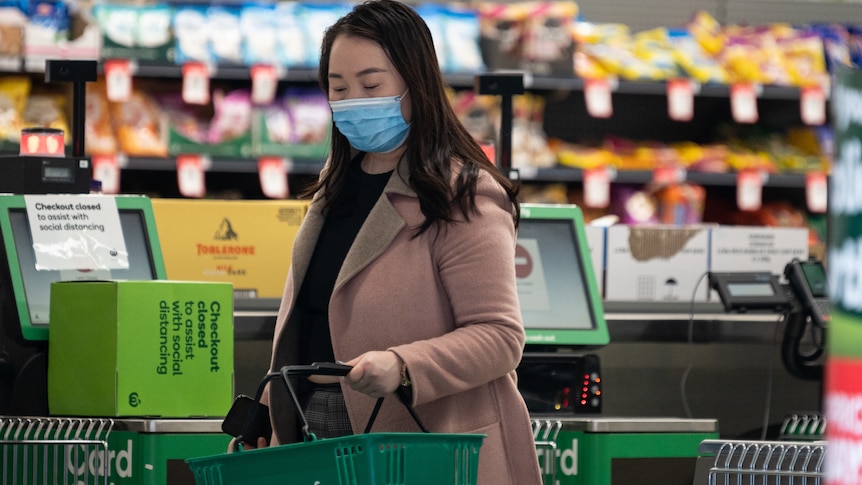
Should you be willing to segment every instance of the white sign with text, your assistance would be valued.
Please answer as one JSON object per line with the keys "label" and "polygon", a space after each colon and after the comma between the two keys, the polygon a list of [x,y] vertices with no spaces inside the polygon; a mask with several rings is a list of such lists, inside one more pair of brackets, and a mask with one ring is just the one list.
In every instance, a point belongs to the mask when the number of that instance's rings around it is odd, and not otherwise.
{"label": "white sign with text", "polygon": [[94,270],[127,269],[129,265],[127,252],[115,199],[111,196],[95,195],[26,195],[25,200],[35,255],[37,270]]}

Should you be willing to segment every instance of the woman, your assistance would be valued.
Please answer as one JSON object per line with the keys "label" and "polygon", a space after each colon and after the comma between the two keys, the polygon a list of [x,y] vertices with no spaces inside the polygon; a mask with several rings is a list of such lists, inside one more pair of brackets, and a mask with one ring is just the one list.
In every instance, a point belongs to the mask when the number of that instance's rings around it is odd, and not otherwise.
{"label": "woman", "polygon": [[[359,5],[325,32],[321,52],[319,80],[330,100],[334,122],[330,158],[313,188],[313,200],[294,243],[292,263],[276,325],[271,369],[290,364],[342,361],[354,367],[345,377],[313,376],[301,383],[301,400],[312,432],[323,438],[363,432],[378,397],[387,396],[372,432],[420,431],[417,425],[392,393],[402,387],[423,424],[432,432],[486,434],[480,454],[479,484],[533,485],[541,482],[528,411],[517,388],[515,370],[521,358],[525,339],[515,286],[514,261],[518,207],[515,187],[493,166],[456,117],[449,105],[429,29],[412,8],[392,0],[377,0]],[[296,413],[283,385],[271,384],[267,393],[276,444],[297,441]]]}

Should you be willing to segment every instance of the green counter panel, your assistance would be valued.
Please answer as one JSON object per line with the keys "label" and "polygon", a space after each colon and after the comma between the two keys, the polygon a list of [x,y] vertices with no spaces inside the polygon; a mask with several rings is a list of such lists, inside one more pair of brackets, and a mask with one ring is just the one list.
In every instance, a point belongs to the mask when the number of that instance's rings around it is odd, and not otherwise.
{"label": "green counter panel", "polygon": [[[691,484],[698,447],[704,439],[718,439],[718,433],[634,433],[604,434],[561,431],[557,440],[559,457],[556,475],[559,485],[606,485],[620,483],[613,475],[614,469],[619,473],[625,473],[626,464],[622,459],[637,459],[630,462],[631,466],[648,471],[649,465],[643,459],[689,458],[692,475],[688,477]],[[654,482],[644,475],[642,483],[663,483],[669,477],[666,475],[654,477],[660,481]],[[681,462],[677,460],[672,461],[654,460],[657,465],[681,466]],[[659,466],[665,474],[669,471],[666,467]]]}
{"label": "green counter panel", "polygon": [[227,434],[154,434],[140,433],[138,437],[138,452],[136,456],[140,465],[137,469],[141,479],[138,483],[142,485],[177,485],[194,484],[194,477],[185,459],[189,458],[219,454],[227,451],[230,439]]}
{"label": "green counter panel", "polygon": [[551,440],[556,446],[555,470],[545,477],[545,485],[618,485],[634,483],[661,483],[665,485],[691,485],[700,444],[703,440],[719,438],[717,423],[713,420],[690,420],[670,418],[596,418],[559,419],[559,432]]}

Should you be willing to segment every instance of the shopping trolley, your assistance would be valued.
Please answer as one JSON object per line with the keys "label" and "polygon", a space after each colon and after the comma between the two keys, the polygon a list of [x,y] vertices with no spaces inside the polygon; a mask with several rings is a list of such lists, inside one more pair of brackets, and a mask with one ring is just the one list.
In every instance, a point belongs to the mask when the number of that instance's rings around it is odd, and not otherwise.
{"label": "shopping trolley", "polygon": [[543,485],[555,485],[556,481],[557,447],[557,438],[562,426],[562,421],[558,420],[542,419],[534,419],[532,422],[532,430],[540,466],[542,477]]}
{"label": "shopping trolley", "polygon": [[825,482],[824,464],[827,450],[826,442],[779,441],[742,441],[704,440],[699,447],[699,455],[714,457],[708,471],[708,485],[748,484],[769,485],[787,484],[792,485],[819,485]]}
{"label": "shopping trolley", "polygon": [[96,484],[100,483],[107,485],[110,473],[110,461],[107,440],[113,426],[113,419],[81,418],[0,417],[0,481],[3,485]]}
{"label": "shopping trolley", "polygon": [[785,418],[780,428],[778,439],[792,441],[822,441],[825,439],[827,423],[826,417],[821,414],[817,413],[806,414],[802,413],[796,413]]}
{"label": "shopping trolley", "polygon": [[[338,368],[329,364],[314,364],[306,366],[287,366],[266,376],[259,386],[255,400],[257,406],[266,384],[272,380],[281,380],[288,389],[301,422],[304,442],[243,451],[239,445],[233,453],[185,460],[193,471],[197,485],[218,485],[232,483],[253,483],[260,485],[291,483],[321,483],[343,485],[375,485],[383,483],[390,485],[475,485],[478,471],[479,451],[485,435],[474,434],[406,433],[369,433],[383,400],[379,398],[363,434],[335,438],[319,439],[308,431],[308,425],[295,392],[290,382],[291,378],[316,374],[345,375],[350,368]],[[407,400],[398,394],[420,428],[424,428]],[[257,410],[253,407],[246,425],[247,430]]]}

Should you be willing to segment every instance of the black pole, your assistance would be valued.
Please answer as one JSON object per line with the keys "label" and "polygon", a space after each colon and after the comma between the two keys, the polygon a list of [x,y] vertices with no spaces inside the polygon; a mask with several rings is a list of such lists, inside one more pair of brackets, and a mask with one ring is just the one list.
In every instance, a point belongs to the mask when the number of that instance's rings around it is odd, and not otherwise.
{"label": "black pole", "polygon": [[499,169],[505,173],[511,173],[512,151],[513,104],[512,95],[504,93],[501,97],[501,121],[499,137],[499,148],[497,157]]}
{"label": "black pole", "polygon": [[45,82],[71,82],[73,86],[72,115],[72,144],[74,157],[83,157],[85,153],[85,136],[86,96],[86,82],[92,82],[97,80],[97,60],[47,60],[45,70]]}
{"label": "black pole", "polygon": [[519,72],[503,73],[497,73],[481,74],[476,76],[475,87],[477,94],[484,95],[501,95],[501,121],[496,154],[498,168],[511,180],[519,180],[518,170],[512,168],[512,137],[513,115],[512,96],[524,93],[524,74]]}
{"label": "black pole", "polygon": [[86,102],[86,86],[84,81],[74,81],[73,87],[72,132],[72,155],[77,158],[85,156],[85,124]]}

